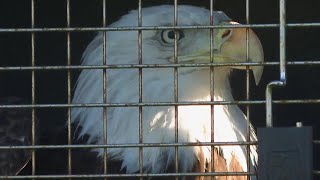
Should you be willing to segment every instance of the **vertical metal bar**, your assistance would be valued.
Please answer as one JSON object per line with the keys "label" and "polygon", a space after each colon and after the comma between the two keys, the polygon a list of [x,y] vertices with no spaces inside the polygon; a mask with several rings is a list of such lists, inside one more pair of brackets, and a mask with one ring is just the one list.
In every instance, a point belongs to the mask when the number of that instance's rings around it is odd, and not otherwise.
{"label": "vertical metal bar", "polygon": [[268,127],[272,127],[273,125],[272,112],[272,88],[275,87],[282,87],[286,85],[286,25],[287,27],[286,20],[286,0],[280,0],[280,42],[279,40],[280,46],[280,80],[271,82],[267,85],[266,92],[266,126]]}
{"label": "vertical metal bar", "polygon": [[[36,132],[35,127],[36,121],[35,114],[36,116],[35,108],[32,108],[32,145],[35,145],[36,140],[35,135],[36,137]],[[33,31],[31,34],[31,47],[32,59],[31,66],[34,67],[36,62],[35,57],[35,34]],[[32,92],[32,105],[36,104],[36,99],[35,94],[36,96],[35,87],[35,72],[36,71],[32,70],[32,80],[31,84]],[[35,28],[35,0],[31,0],[31,24],[32,28]],[[36,159],[35,149],[33,149],[31,150],[32,154],[32,175],[35,175],[36,167]]]}
{"label": "vertical metal bar", "polygon": [[[250,136],[251,132],[250,125],[251,124],[250,119],[250,106],[248,105],[246,105],[246,109],[247,125],[247,133],[246,138],[247,142],[249,142],[251,141]],[[246,66],[246,100],[249,101],[250,99],[250,71],[249,66]],[[249,28],[246,28],[246,62],[249,62],[249,40]],[[248,0],[246,0],[246,24],[250,24],[250,18],[249,20],[250,14],[250,1]],[[250,168],[250,145],[247,145],[246,148],[246,153],[247,158],[246,159],[247,167],[247,171],[251,171]],[[250,176],[247,176],[247,180],[250,180]]]}
{"label": "vertical metal bar", "polygon": [[[103,130],[104,140],[104,144],[107,144],[107,107],[103,107]],[[103,69],[103,102],[104,104],[107,103],[107,74],[106,69]],[[104,30],[103,35],[103,65],[106,65],[107,63],[106,44],[106,33]],[[106,174],[107,174],[107,148],[104,148],[103,161],[103,173]],[[103,0],[103,9],[102,7],[103,15],[103,27],[106,27],[106,0]],[[106,177],[105,179],[107,179]]]}
{"label": "vertical metal bar", "polygon": [[[70,69],[68,69],[67,74],[67,98],[68,104],[71,104],[71,74]],[[71,109],[72,108],[68,107],[67,117],[68,129],[68,145],[70,145],[72,143],[71,138]],[[71,57],[70,38],[70,32],[67,32],[67,65],[70,66],[71,64]],[[71,175],[72,173],[72,163],[71,150],[69,147],[68,152],[68,174]],[[67,26],[69,29],[70,25],[70,0],[68,0],[66,1],[67,5]]]}
{"label": "vertical metal bar", "polygon": [[[138,64],[142,64],[142,31],[140,30],[138,30]],[[143,139],[142,114],[142,106],[139,106],[139,144],[143,143]],[[143,148],[141,147],[139,147],[139,171],[142,176],[143,173]],[[140,66],[139,71],[139,103],[142,103],[142,69]],[[141,27],[142,25],[142,4],[141,0],[139,0],[138,5],[138,26]],[[140,177],[140,180],[141,180],[144,178]]]}
{"label": "vertical metal bar", "polygon": [[[210,68],[210,101],[213,102],[214,100],[214,68],[212,65]],[[214,43],[214,29],[210,28],[210,62],[213,63],[214,63],[214,57],[213,53]],[[211,142],[214,142],[214,105],[212,105],[210,106],[211,112]],[[211,172],[215,172],[214,161],[215,160],[214,153],[215,147],[213,146],[211,146],[211,162],[210,164],[211,168]],[[210,26],[214,25],[213,0],[210,0]],[[212,180],[215,179],[215,175],[211,177]]]}
{"label": "vertical metal bar", "polygon": [[286,6],[286,0],[280,0],[280,80],[286,84]]}
{"label": "vertical metal bar", "polygon": [[[176,67],[174,67],[174,102],[177,103],[178,101],[178,68]],[[175,105],[175,143],[178,143],[178,129],[179,125],[178,120],[178,107],[179,106]],[[175,31],[174,44],[174,64],[176,64],[178,63],[177,59],[178,51],[178,46],[177,41],[178,36],[177,35],[177,31]],[[179,167],[178,148],[179,147],[175,146],[175,170],[177,174],[179,171]],[[177,18],[178,20],[177,13],[177,4],[178,4],[177,0],[174,0],[174,18],[173,20],[174,22],[173,26],[177,26]],[[176,177],[174,178],[177,180],[180,178]]]}
{"label": "vertical metal bar", "polygon": [[272,82],[267,85],[266,92],[266,126],[269,127],[273,127],[272,109],[272,86],[275,86],[275,82],[277,81],[274,81]]}

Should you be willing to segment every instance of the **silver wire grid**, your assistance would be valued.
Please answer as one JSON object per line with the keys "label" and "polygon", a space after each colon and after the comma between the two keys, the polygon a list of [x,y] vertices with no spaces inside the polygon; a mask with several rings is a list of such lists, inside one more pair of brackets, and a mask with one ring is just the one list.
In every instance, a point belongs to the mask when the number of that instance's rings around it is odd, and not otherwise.
{"label": "silver wire grid", "polygon": [[[91,178],[126,177],[146,177],[173,176],[177,177],[184,176],[234,176],[253,175],[254,173],[247,162],[250,172],[218,172],[196,173],[178,173],[178,147],[185,146],[213,146],[246,145],[249,151],[250,145],[256,145],[257,141],[250,141],[250,127],[247,136],[247,141],[241,142],[214,142],[212,137],[212,142],[186,143],[178,143],[178,128],[175,129],[175,143],[143,143],[142,130],[142,107],[147,106],[174,106],[176,112],[179,105],[211,105],[211,110],[216,105],[246,105],[246,114],[250,122],[249,114],[250,110],[249,105],[266,104],[268,126],[272,126],[272,104],[320,104],[320,99],[272,100],[272,87],[277,86],[284,86],[286,82],[286,66],[320,65],[320,61],[294,61],[286,62],[286,30],[289,28],[307,28],[320,27],[320,23],[286,23],[286,0],[279,0],[280,11],[279,24],[250,24],[249,13],[249,0],[245,0],[246,6],[246,24],[240,25],[226,25],[213,26],[213,0],[210,0],[210,25],[206,26],[177,26],[177,13],[178,1],[174,0],[174,25],[169,27],[167,26],[146,27],[142,26],[142,1],[138,0],[138,26],[130,27],[107,27],[106,4],[106,0],[103,0],[103,12],[102,27],[70,27],[70,0],[65,0],[66,6],[66,15],[67,26],[62,28],[37,28],[35,25],[35,4],[36,0],[30,0],[31,4],[31,28],[0,28],[0,33],[31,33],[31,49],[32,61],[31,66],[5,67],[0,67],[0,72],[7,71],[31,71],[32,75],[32,103],[25,105],[0,105],[1,109],[16,108],[28,108],[32,109],[32,146],[1,146],[0,150],[9,149],[32,149],[32,175],[8,176],[0,176],[0,179],[36,179]],[[142,59],[142,31],[170,29],[174,30],[183,29],[211,29],[210,43],[210,47],[213,48],[213,29],[220,29],[223,28],[252,28],[279,29],[280,41],[280,62],[271,62],[255,63],[251,62],[237,63],[213,63],[177,64],[177,34],[175,34],[174,53],[174,64],[143,64]],[[267,100],[250,100],[249,75],[248,67],[246,74],[246,100],[242,101],[213,101],[213,75],[214,67],[223,66],[279,66],[280,70],[280,76],[279,81],[275,81],[270,83],[267,88]],[[76,145],[72,144],[71,124],[71,108],[76,107],[103,107],[104,145]],[[108,144],[106,137],[107,125],[106,126],[107,116],[106,109],[109,107],[139,107],[139,143],[125,144]],[[67,108],[68,145],[36,145],[35,131],[36,121],[36,108]],[[184,102],[178,101],[178,88],[177,84],[178,75],[177,71],[178,67],[210,67],[211,85],[210,83],[211,97],[211,101],[203,102]],[[142,68],[174,68],[174,102],[168,103],[146,103],[142,101]],[[107,83],[106,78],[107,74],[106,69],[126,69],[134,68],[139,70],[139,103],[107,103],[107,95],[106,91]],[[104,32],[103,37],[103,65],[88,66],[72,65],[71,62],[70,33],[75,32],[87,32],[89,31],[97,32],[98,31]],[[103,69],[103,103],[77,104],[71,104],[72,90],[71,74],[72,70],[81,70],[84,69]],[[35,50],[36,44],[35,38],[38,32],[67,32],[67,66],[36,66]],[[107,65],[107,60],[106,56],[107,50],[105,45],[108,41],[106,34],[107,31],[138,31],[138,53],[139,63],[135,64]],[[67,104],[37,104],[36,93],[36,84],[35,73],[38,71],[67,71]],[[144,147],[175,147],[175,173],[155,174],[144,174],[142,169],[143,165],[142,153]],[[140,169],[138,174],[108,174],[107,169],[108,165],[106,148],[127,148],[129,147],[139,147],[139,165]],[[68,149],[68,174],[62,175],[36,175],[36,151],[42,149]],[[72,158],[71,149],[82,149],[104,148],[103,163],[103,167],[104,174],[84,175],[72,175]],[[175,113],[175,124],[176,128],[178,124],[177,117],[177,113]],[[313,174],[319,176],[320,170],[314,170]],[[320,140],[313,140],[314,144],[320,145]],[[211,117],[213,124],[213,110]],[[250,155],[248,152],[248,162]]]}

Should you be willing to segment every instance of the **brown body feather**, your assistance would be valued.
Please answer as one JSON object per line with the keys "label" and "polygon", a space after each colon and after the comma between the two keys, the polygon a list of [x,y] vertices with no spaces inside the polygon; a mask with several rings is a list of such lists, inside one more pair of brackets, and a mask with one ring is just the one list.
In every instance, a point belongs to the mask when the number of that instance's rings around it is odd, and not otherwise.
{"label": "brown body feather", "polygon": [[[194,167],[193,171],[195,172],[243,172],[243,170],[239,162],[235,156],[233,156],[231,161],[230,164],[229,171],[228,170],[226,161],[224,157],[223,156],[222,151],[219,150],[221,149],[214,148],[214,155],[213,153],[214,160],[212,165],[210,161],[209,163],[204,157],[203,151],[201,151],[198,155],[198,162]],[[247,176],[216,176],[214,179],[217,180],[245,180]],[[196,177],[188,178],[188,180],[212,180],[213,178],[210,176],[199,176],[201,177]],[[214,171],[211,170],[214,169]]]}

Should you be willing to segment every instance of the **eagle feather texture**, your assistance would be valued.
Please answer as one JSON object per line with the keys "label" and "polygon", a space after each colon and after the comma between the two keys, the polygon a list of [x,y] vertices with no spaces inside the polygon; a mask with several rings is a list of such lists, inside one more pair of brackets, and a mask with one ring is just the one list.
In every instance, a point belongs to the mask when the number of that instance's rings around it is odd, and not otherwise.
{"label": "eagle feather texture", "polygon": [[[211,142],[211,107],[207,105],[200,105],[184,106],[180,105],[178,109],[178,142]],[[143,143],[175,143],[175,111],[173,106],[148,106],[142,108],[142,125]],[[139,143],[139,107],[107,107],[107,144]],[[237,105],[214,105],[214,142],[233,142],[246,140],[247,124],[246,118]],[[190,68],[178,68],[178,102],[193,102],[210,101],[210,68],[188,67]],[[107,69],[107,103],[139,103],[139,78],[138,69]],[[142,102],[174,102],[174,72],[173,68],[142,69]],[[122,64],[138,64],[138,31],[107,31],[106,36],[106,44],[107,64],[117,65]],[[72,108],[72,123],[81,127],[78,139],[85,135],[90,135],[87,143],[103,144],[103,108],[95,107],[93,108]],[[73,99],[73,103],[103,103],[103,71],[99,69],[86,69],[81,72],[78,80]],[[174,53],[174,48],[159,42],[160,31],[154,30],[142,31],[142,63],[147,64],[168,64]],[[174,162],[175,156],[175,147],[149,147],[143,149],[143,164],[144,172],[155,173],[164,172],[168,166]],[[142,8],[143,26],[168,26],[173,25],[173,6],[162,6]],[[185,38],[178,45],[178,56],[193,52],[197,52],[199,44],[205,44],[209,51],[210,44],[209,29],[200,29],[198,30],[185,30]],[[209,25],[210,10],[191,6],[179,5],[178,10],[178,25]],[[214,101],[233,101],[229,80],[230,67],[214,67]],[[122,160],[122,168],[126,169],[127,173],[133,173],[139,171],[139,153],[138,148],[108,148],[108,159]],[[103,36],[100,32],[87,48],[83,55],[82,65],[102,65],[103,59]],[[197,159],[196,154],[200,152],[200,147],[179,147],[178,155],[179,161],[179,172],[190,172]],[[246,158],[246,147],[234,146],[220,146],[228,165],[233,155],[237,157],[244,171],[247,171]],[[137,26],[138,11],[132,11],[127,15],[123,16],[120,20],[110,25],[112,27]],[[214,11],[214,25],[231,20],[223,12]],[[251,166],[256,164],[256,149],[252,146],[251,153]],[[210,162],[210,147],[206,147],[204,154]],[[256,140],[255,134],[251,126],[251,140]],[[95,149],[99,152],[99,156],[103,156],[103,149]]]}

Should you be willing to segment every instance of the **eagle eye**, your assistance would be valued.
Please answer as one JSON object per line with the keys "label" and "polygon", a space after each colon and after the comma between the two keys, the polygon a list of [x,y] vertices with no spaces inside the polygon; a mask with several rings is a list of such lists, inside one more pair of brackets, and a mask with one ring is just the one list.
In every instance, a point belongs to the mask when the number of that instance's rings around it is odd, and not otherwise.
{"label": "eagle eye", "polygon": [[[175,35],[175,30],[163,30],[161,33],[161,38],[162,42],[166,43],[167,44],[172,44],[174,43]],[[177,39],[178,41],[182,39],[184,36],[184,32],[181,30],[176,30],[177,34]]]}

